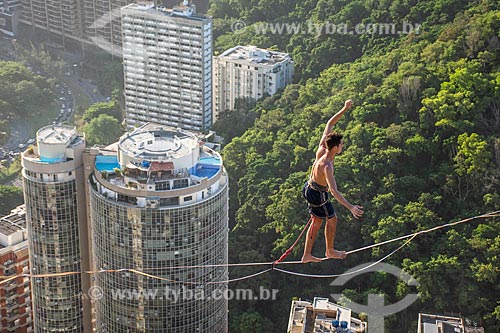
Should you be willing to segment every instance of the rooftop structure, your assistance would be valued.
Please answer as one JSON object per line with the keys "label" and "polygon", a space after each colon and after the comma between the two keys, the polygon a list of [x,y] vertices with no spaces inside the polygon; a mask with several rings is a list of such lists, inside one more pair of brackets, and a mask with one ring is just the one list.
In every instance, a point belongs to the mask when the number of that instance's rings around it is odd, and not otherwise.
{"label": "rooftop structure", "polygon": [[[223,299],[194,298],[190,297],[173,302],[170,298],[135,298],[117,299],[112,296],[119,290],[129,290],[137,294],[184,290],[187,295],[200,294],[208,295],[225,290],[226,284],[210,284],[206,282],[225,281],[228,275],[227,267],[182,268],[170,270],[159,269],[165,267],[212,265],[227,263],[228,201],[228,180],[223,168],[220,155],[203,145],[197,137],[188,132],[152,124],[147,124],[122,136],[118,142],[103,149],[91,148],[85,156],[85,169],[91,169],[89,190],[90,196],[93,263],[94,269],[107,269],[132,268],[159,276],[166,280],[157,280],[129,273],[97,275],[94,283],[104,291],[104,296],[96,301],[96,332],[190,333],[195,332],[227,332],[227,301]],[[181,281],[190,283],[185,286]]]}
{"label": "rooftop structure", "polygon": [[290,56],[286,53],[279,52],[275,51],[271,51],[266,49],[258,48],[255,46],[242,46],[240,45],[229,49],[222,53],[219,57],[227,58],[234,60],[242,60],[254,64],[264,64],[269,66],[290,61]]}
{"label": "rooftop structure", "polygon": [[484,328],[480,327],[468,320],[456,317],[443,316],[437,315],[425,314],[419,313],[418,328],[418,333],[484,333]]}
{"label": "rooftop structure", "polygon": [[169,9],[149,3],[131,4],[121,9],[123,38],[124,87],[126,107],[126,123],[129,128],[138,127],[148,122],[152,122],[165,126],[177,127],[191,131],[203,131],[209,129],[212,124],[212,19],[204,15],[197,14],[194,6],[185,1],[182,5]]}
{"label": "rooftop structure", "polygon": [[19,19],[21,16],[22,4],[21,0],[0,0],[0,31],[10,36],[17,36],[17,28]]}
{"label": "rooftop structure", "polygon": [[[25,211],[24,204],[15,209],[8,215],[0,218],[0,276],[8,277],[12,275],[29,274],[28,242],[27,237]],[[32,332],[31,299],[30,292],[30,280],[26,277],[18,277],[0,285],[0,333],[14,332],[21,333]]]}
{"label": "rooftop structure", "polygon": [[266,96],[270,96],[285,88],[292,80],[294,67],[293,62],[288,54],[259,48],[252,46],[237,46],[227,50],[220,55],[214,58],[214,111],[216,119],[221,111],[234,110],[237,99],[244,99],[257,100]]}
{"label": "rooftop structure", "polygon": [[0,250],[6,247],[15,245],[27,240],[26,230],[25,209],[24,204],[15,209],[8,215],[0,218]]}
{"label": "rooftop structure", "polygon": [[355,333],[367,332],[367,323],[352,317],[351,310],[331,302],[327,298],[315,297],[313,302],[308,301],[296,300],[292,301],[292,303],[287,332],[294,333],[326,333],[330,332],[349,333]]}

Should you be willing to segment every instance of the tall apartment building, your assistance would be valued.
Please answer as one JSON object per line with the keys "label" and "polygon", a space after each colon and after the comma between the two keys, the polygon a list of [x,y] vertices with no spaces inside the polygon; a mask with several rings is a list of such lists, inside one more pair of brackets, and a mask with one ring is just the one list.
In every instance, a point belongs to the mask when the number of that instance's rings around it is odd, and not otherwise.
{"label": "tall apartment building", "polygon": [[136,127],[149,122],[195,131],[201,131],[210,128],[212,121],[212,21],[210,17],[197,14],[194,6],[185,1],[182,5],[169,9],[151,4],[132,4],[122,8],[123,53],[126,111],[126,123],[129,128]]}
{"label": "tall apartment building", "polygon": [[[203,145],[197,137],[181,130],[147,124],[122,136],[119,142],[103,149],[92,148],[85,156],[85,168],[89,171],[89,190],[91,213],[93,268],[99,270],[117,270],[123,268],[132,268],[160,277],[158,279],[128,272],[95,275],[95,287],[102,289],[102,297],[96,300],[96,333],[116,332],[159,333],[227,332],[227,300],[213,295],[222,295],[227,286],[216,282],[226,281],[228,276],[227,267],[217,265],[227,263],[228,219],[228,179],[224,171],[220,155]],[[203,266],[198,268],[185,266]]]}
{"label": "tall apartment building", "polygon": [[[26,229],[26,223],[24,206],[19,206],[8,215],[0,218],[0,276],[6,277],[29,273],[28,243]],[[0,284],[0,333],[25,333],[32,332],[31,302],[30,289],[30,281],[28,277],[18,277],[14,279]]]}
{"label": "tall apartment building", "polygon": [[82,37],[83,30],[82,27],[82,5],[81,0],[22,0],[23,8],[23,21],[28,24],[37,29],[41,29],[55,34],[61,36],[64,44],[65,38],[69,38],[78,39]]}
{"label": "tall apartment building", "polygon": [[[71,126],[45,126],[37,132],[37,147],[28,149],[22,154],[23,184],[29,240],[30,268],[32,274],[44,274],[87,271],[89,269],[84,258],[88,258],[86,236],[86,213],[84,175],[82,156],[85,146],[85,140],[77,134],[76,129]],[[82,296],[82,290],[88,287],[88,274],[77,274],[43,278],[33,278],[31,282],[32,292],[34,332],[91,332],[89,303]]]}
{"label": "tall apartment building", "polygon": [[132,0],[83,0],[84,37],[92,41],[100,47],[115,55],[121,56],[122,35],[120,14],[121,8],[136,1]]}
{"label": "tall apartment building", "polygon": [[214,92],[214,118],[216,119],[219,113],[229,110],[234,110],[236,100],[242,98],[256,100],[266,96],[270,96],[283,89],[292,82],[294,67],[293,61],[287,53],[272,51],[258,48],[254,46],[237,46],[224,52],[220,55],[214,58],[213,72]]}

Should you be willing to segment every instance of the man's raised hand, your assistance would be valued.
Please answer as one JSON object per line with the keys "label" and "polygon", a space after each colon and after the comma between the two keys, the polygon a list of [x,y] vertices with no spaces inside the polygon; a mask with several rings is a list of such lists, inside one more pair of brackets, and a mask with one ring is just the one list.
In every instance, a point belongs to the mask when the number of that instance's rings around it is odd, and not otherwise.
{"label": "man's raised hand", "polygon": [[348,99],[350,100],[346,100],[345,103],[344,108],[347,110],[351,108],[353,104],[352,100]]}

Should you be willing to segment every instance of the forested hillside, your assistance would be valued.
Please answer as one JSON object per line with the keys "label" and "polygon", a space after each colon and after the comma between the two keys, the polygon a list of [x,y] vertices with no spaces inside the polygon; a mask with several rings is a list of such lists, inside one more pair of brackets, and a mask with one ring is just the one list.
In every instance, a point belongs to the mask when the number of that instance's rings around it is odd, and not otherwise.
{"label": "forested hillside", "polygon": [[38,112],[40,108],[47,107],[54,98],[51,88],[54,84],[52,80],[48,80],[41,76],[34,73],[21,64],[13,62],[0,61],[0,132],[0,144],[4,145],[10,135],[8,119],[12,119],[32,116]]}
{"label": "forested hillside", "polygon": [[[236,111],[215,127],[221,129],[232,120],[231,136],[240,123],[239,134],[223,149],[224,161],[231,179],[231,207],[230,262],[259,262],[275,259],[293,243],[309,218],[300,191],[307,177],[325,122],[342,107],[345,99],[353,99],[355,107],[342,118],[337,127],[345,136],[344,152],[335,158],[335,175],[340,190],[349,201],[366,207],[363,220],[356,220],[339,204],[335,205],[339,219],[336,241],[337,249],[349,250],[470,216],[500,209],[500,3],[493,1],[370,1],[219,0],[212,3],[210,10],[216,21],[219,51],[236,44],[251,44],[288,51],[297,64],[296,79],[281,95],[259,102],[253,110]],[[386,319],[386,332],[415,332],[418,312],[460,314],[484,325],[487,332],[498,332],[500,328],[500,222],[499,218],[479,221],[421,236],[387,261],[409,272],[421,285],[413,289],[384,274],[368,274],[354,279],[343,291],[329,285],[333,279],[312,279],[287,276],[274,272],[230,286],[257,289],[261,285],[280,290],[276,301],[233,301],[230,306],[230,332],[285,332],[292,297],[310,298],[343,292],[356,301],[365,302],[368,293],[385,293],[387,305],[395,302],[409,292],[419,291],[420,297],[410,308]],[[414,22],[423,25],[419,34],[397,35],[255,35],[250,25],[256,22],[308,21],[321,22]],[[304,265],[293,269],[316,274],[334,274],[379,258],[396,248],[398,243],[352,255],[343,260]],[[243,19],[250,27],[238,35],[230,32],[231,19]],[[320,257],[324,252],[324,240],[320,232],[313,252]],[[231,269],[233,278],[256,270],[249,268]],[[292,254],[294,260],[301,258],[302,242]]]}

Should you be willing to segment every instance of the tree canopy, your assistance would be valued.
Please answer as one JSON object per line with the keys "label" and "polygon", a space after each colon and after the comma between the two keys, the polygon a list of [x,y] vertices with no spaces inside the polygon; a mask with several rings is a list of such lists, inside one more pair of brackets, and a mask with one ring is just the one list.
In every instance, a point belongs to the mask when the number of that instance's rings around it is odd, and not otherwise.
{"label": "tree canopy", "polygon": [[51,82],[43,77],[35,74],[29,70],[22,64],[15,62],[0,61],[0,117],[4,120],[7,116],[12,117],[27,117],[31,115],[33,110],[45,105],[49,105],[54,98],[54,95],[51,90]]}
{"label": "tree canopy", "polygon": [[[343,153],[335,158],[335,175],[339,189],[350,201],[365,207],[365,217],[358,222],[340,205],[335,205],[339,219],[335,244],[338,249],[348,250],[489,211],[498,210],[500,206],[500,125],[499,107],[500,11],[497,3],[489,1],[350,1],[214,1],[209,11],[214,17],[217,39],[214,46],[220,51],[234,44],[252,44],[262,47],[275,46],[290,53],[296,65],[296,84],[288,86],[282,94],[259,102],[251,112],[256,118],[241,135],[234,137],[223,149],[224,163],[230,177],[230,263],[274,260],[291,245],[309,218],[300,191],[308,176],[316,148],[327,120],[341,108],[345,99],[353,99],[355,107],[342,118],[335,129],[343,133],[346,142]],[[410,273],[421,284],[415,289],[421,296],[411,307],[385,321],[387,332],[414,332],[419,312],[459,313],[485,326],[487,332],[496,332],[500,327],[500,273],[499,268],[500,220],[479,221],[419,237],[388,261]],[[233,302],[230,306],[230,325],[255,325],[276,332],[285,330],[292,297],[311,298],[341,291],[362,303],[368,292],[383,291],[388,303],[401,299],[411,288],[395,284],[393,278],[377,275],[359,277],[339,290],[331,290],[330,281],[268,274],[254,280],[235,283],[232,288],[250,288],[256,283],[281,289],[277,301]],[[419,22],[423,27],[419,34],[380,35],[374,34],[313,36],[306,34],[254,34],[250,28],[239,34],[230,32],[230,22],[239,18],[250,26],[259,22],[306,21],[359,22]],[[341,273],[349,268],[379,258],[392,249],[385,247],[349,256],[346,260],[303,266],[300,271],[321,274]],[[319,235],[313,251],[325,251],[323,237]],[[248,273],[248,268],[231,268],[233,277]],[[303,242],[291,254],[300,259]]]}
{"label": "tree canopy", "polygon": [[121,126],[117,119],[109,115],[105,114],[100,114],[97,118],[93,118],[89,123],[84,126],[84,131],[86,139],[88,145],[106,145],[110,144],[114,142],[118,139],[122,132]]}

